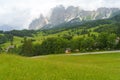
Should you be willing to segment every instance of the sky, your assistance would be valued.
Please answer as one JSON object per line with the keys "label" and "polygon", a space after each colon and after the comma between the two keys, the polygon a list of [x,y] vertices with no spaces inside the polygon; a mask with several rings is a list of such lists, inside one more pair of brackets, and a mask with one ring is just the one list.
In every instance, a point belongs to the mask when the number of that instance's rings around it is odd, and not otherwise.
{"label": "sky", "polygon": [[0,26],[3,25],[8,25],[15,26],[21,28],[28,28],[29,25],[32,20],[40,16],[41,13],[45,16],[49,13],[52,8],[59,5],[62,5],[66,7],[71,5],[75,6],[79,6],[81,9],[90,10],[94,10],[100,7],[115,7],[120,8],[120,0],[0,0]]}

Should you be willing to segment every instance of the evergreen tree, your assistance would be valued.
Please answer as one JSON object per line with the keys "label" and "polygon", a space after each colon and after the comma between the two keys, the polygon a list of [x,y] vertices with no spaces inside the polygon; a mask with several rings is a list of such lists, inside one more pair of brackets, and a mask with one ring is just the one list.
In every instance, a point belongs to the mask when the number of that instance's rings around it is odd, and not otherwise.
{"label": "evergreen tree", "polygon": [[34,51],[32,41],[31,39],[28,39],[25,37],[23,42],[21,54],[25,56],[34,56]]}

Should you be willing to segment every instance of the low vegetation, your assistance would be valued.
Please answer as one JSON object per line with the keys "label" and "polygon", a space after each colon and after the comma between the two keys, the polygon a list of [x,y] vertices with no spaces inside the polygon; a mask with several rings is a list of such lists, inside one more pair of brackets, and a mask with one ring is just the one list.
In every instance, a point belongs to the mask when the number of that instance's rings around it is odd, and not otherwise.
{"label": "low vegetation", "polygon": [[14,55],[8,54],[0,54],[0,80],[81,80],[79,79],[86,80],[120,80],[120,68],[120,54],[118,53],[113,53],[109,54],[102,54],[86,55],[78,56],[56,55],[56,56],[54,55],[44,56],[28,58],[29,57],[22,57]]}

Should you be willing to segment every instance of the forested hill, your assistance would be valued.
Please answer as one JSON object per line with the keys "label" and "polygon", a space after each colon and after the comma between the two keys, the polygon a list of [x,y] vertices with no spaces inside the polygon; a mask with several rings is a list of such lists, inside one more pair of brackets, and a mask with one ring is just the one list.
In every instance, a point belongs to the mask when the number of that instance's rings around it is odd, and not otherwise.
{"label": "forested hill", "polygon": [[[42,55],[49,54],[53,54],[64,53],[66,50],[67,49],[72,52],[84,52],[91,51],[116,50],[120,49],[120,14],[117,15],[109,19],[96,20],[92,21],[84,22],[81,23],[77,22],[70,22],[59,25],[57,28],[46,29],[42,30],[35,30],[17,30],[2,32],[1,30],[0,35],[0,52],[2,52],[6,51],[11,53],[15,53],[20,55],[29,56]],[[60,26],[62,27],[59,27]]]}
{"label": "forested hill", "polygon": [[[85,21],[81,22],[74,22],[70,23],[72,22],[64,23],[59,25],[54,28],[48,29],[49,30],[45,29],[43,30],[39,30],[37,31],[42,31],[48,34],[53,34],[64,31],[71,30],[75,30],[84,29],[97,28],[93,30],[96,32],[106,32],[106,31],[110,33],[113,32],[117,34],[119,33],[119,28],[118,30],[120,23],[120,14],[118,14],[113,17],[108,19],[106,19],[96,20],[84,22]],[[80,32],[79,30],[78,33]]]}

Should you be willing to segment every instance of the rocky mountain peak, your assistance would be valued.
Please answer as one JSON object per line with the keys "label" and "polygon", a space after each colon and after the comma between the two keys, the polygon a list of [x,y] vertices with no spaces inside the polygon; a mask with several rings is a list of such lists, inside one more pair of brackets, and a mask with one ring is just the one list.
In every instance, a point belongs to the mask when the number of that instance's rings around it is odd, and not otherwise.
{"label": "rocky mountain peak", "polygon": [[48,28],[49,26],[48,25],[52,25],[50,27],[52,26],[58,25],[62,23],[72,21],[72,22],[77,20],[78,21],[80,22],[84,20],[85,21],[91,20],[104,19],[111,17],[112,15],[120,10],[119,8],[104,8],[106,7],[98,8],[98,9],[93,11],[89,11],[83,10],[78,7],[70,6],[66,8],[63,6],[62,5],[54,7],[51,11],[51,13],[48,18],[45,17],[41,14],[39,18],[33,20],[29,27],[29,29],[39,29],[47,25],[47,27]]}

